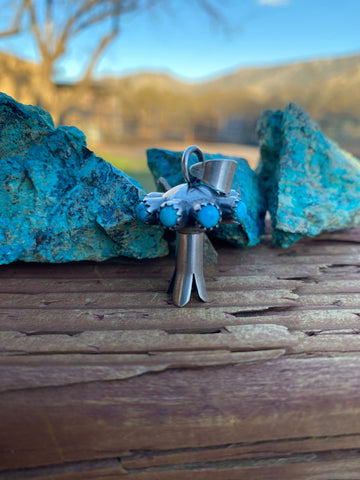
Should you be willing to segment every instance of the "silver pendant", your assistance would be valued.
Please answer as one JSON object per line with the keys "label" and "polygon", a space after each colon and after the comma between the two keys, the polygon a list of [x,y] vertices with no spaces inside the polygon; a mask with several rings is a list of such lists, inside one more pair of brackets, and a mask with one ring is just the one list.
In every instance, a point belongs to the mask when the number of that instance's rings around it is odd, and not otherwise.
{"label": "silver pendant", "polygon": [[[154,192],[147,194],[138,206],[137,211],[138,218],[146,224],[154,225],[159,224],[166,228],[177,232],[177,254],[175,271],[169,289],[173,296],[174,304],[181,307],[189,302],[194,285],[202,302],[207,302],[207,295],[203,269],[203,256],[204,232],[213,230],[223,223],[239,223],[240,218],[244,216],[245,205],[241,200],[239,193],[231,189],[232,184],[237,164],[235,160],[223,159],[205,160],[204,154],[198,146],[190,146],[184,152],[182,158],[182,171],[186,183],[174,187],[164,193]],[[189,167],[190,157],[194,153],[198,158],[199,162]]]}

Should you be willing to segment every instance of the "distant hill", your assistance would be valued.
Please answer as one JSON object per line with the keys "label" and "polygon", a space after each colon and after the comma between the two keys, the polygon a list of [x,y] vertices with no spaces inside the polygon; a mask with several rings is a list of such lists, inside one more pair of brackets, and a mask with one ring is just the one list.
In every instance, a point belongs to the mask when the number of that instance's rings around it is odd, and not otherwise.
{"label": "distant hill", "polygon": [[265,89],[274,89],[285,88],[292,86],[307,88],[315,83],[321,83],[336,79],[340,77],[350,77],[360,72],[360,53],[353,56],[329,59],[323,59],[299,62],[276,66],[240,69],[230,74],[225,75],[205,83],[202,87],[218,90],[223,90],[236,89],[250,86]]}
{"label": "distant hill", "polygon": [[140,92],[147,93],[147,102],[152,90],[154,98],[159,96],[154,92],[160,92],[163,98],[171,94],[181,98],[179,102],[183,109],[187,109],[189,117],[196,118],[197,123],[205,123],[208,127],[207,141],[213,134],[214,129],[227,128],[226,123],[231,123],[234,133],[229,133],[231,140],[235,140],[236,130],[243,130],[238,140],[254,142],[254,133],[250,139],[248,135],[250,131],[254,132],[254,125],[262,110],[269,108],[275,109],[282,108],[291,101],[297,102],[304,108],[319,122],[326,133],[342,143],[351,144],[358,141],[360,137],[360,53],[352,56],[297,62],[283,65],[241,69],[202,83],[187,83],[165,74],[143,73],[116,79],[117,88],[138,95],[140,101]]}
{"label": "distant hill", "polygon": [[38,68],[36,64],[26,61],[5,53],[0,52],[0,91],[19,99],[26,103],[34,102],[33,87],[35,83],[39,80],[38,75]]}
{"label": "distant hill", "polygon": [[[283,65],[241,69],[201,83],[187,83],[164,73],[144,72],[117,78],[104,78],[93,82],[80,92],[66,119],[66,123],[73,123],[86,130],[97,131],[99,135],[107,136],[161,138],[223,140],[241,143],[252,143],[256,141],[255,124],[262,110],[282,108],[290,101],[295,101],[305,108],[320,124],[325,132],[340,143],[357,145],[360,153],[360,54],[345,57],[298,62]],[[0,52],[0,89],[26,103],[37,103],[36,92],[39,88],[39,69],[36,64],[18,59]],[[60,103],[76,86],[55,86]]]}
{"label": "distant hill", "polygon": [[[113,80],[119,87],[126,85],[138,90],[142,88],[161,88],[168,90],[186,93],[190,93],[194,96],[208,95],[209,93],[222,96],[227,95],[238,95],[239,91],[248,91],[265,99],[271,104],[279,98],[290,101],[295,99],[290,96],[295,93],[307,102],[317,105],[321,98],[314,98],[314,94],[322,91],[321,99],[327,91],[333,94],[336,90],[338,95],[331,100],[335,103],[335,111],[341,111],[344,105],[340,104],[340,95],[342,99],[351,97],[355,93],[353,89],[360,87],[360,53],[349,57],[332,58],[290,63],[285,65],[239,69],[229,74],[223,75],[211,80],[198,83],[186,83],[167,74],[145,72],[127,76]],[[351,101],[352,107],[360,110],[360,104],[356,105]],[[346,91],[349,87],[352,91],[350,96],[350,91]],[[109,82],[107,78],[102,82]]]}
{"label": "distant hill", "polygon": [[193,89],[193,85],[182,81],[166,73],[148,72],[139,72],[141,73],[130,74],[125,76],[100,79],[100,84],[115,87],[117,88],[131,85],[134,90],[139,90],[143,88],[153,88],[169,90],[179,92],[188,92]]}
{"label": "distant hill", "polygon": [[309,111],[311,115],[321,122],[325,120],[327,115],[342,117],[353,117],[360,118],[360,54],[347,57],[299,62],[279,66],[263,68],[242,69],[201,85],[202,91],[207,90],[215,94],[226,93],[226,97],[235,97],[242,90],[258,99],[258,103],[261,108],[281,108],[290,101],[296,101]]}

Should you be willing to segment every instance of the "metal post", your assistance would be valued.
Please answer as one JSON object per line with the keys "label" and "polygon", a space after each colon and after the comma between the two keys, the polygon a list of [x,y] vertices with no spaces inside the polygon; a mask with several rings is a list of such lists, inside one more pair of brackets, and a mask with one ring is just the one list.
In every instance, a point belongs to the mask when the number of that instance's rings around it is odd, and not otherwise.
{"label": "metal post", "polygon": [[187,234],[178,232],[178,237],[176,266],[173,283],[173,299],[176,306],[183,307],[190,299],[194,279],[200,300],[207,301],[207,294],[203,271],[203,254],[204,232]]}

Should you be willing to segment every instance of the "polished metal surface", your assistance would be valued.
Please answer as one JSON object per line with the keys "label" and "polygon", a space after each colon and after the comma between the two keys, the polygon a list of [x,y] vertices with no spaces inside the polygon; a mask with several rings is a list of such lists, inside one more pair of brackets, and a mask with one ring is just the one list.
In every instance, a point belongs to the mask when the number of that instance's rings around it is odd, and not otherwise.
{"label": "polished metal surface", "polygon": [[173,300],[176,306],[182,307],[187,304],[190,300],[193,284],[195,283],[200,299],[206,303],[207,297],[206,287],[203,270],[203,253],[204,233],[195,233],[189,234],[179,233],[178,237],[176,265],[173,287]]}
{"label": "polished metal surface", "polygon": [[198,179],[204,183],[210,186],[217,191],[222,193],[229,194],[231,190],[232,183],[237,164],[237,162],[230,160],[224,161],[223,159],[219,160],[215,159],[197,163],[190,168],[190,175]]}
{"label": "polished metal surface", "polygon": [[198,146],[193,145],[193,146],[188,147],[184,152],[182,156],[182,170],[185,181],[190,185],[195,178],[195,177],[192,178],[190,174],[189,164],[190,158],[193,153],[196,154],[200,162],[204,162],[205,161],[203,152],[202,151]]}

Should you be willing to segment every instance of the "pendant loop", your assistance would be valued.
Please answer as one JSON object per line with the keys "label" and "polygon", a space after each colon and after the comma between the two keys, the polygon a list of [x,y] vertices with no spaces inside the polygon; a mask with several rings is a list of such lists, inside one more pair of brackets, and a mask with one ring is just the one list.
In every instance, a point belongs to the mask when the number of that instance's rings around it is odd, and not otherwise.
{"label": "pendant loop", "polygon": [[189,185],[198,179],[190,174],[189,163],[190,157],[192,153],[196,154],[200,162],[204,162],[205,160],[204,155],[201,149],[197,146],[193,145],[193,146],[188,147],[184,152],[182,156],[182,172],[185,180]]}

